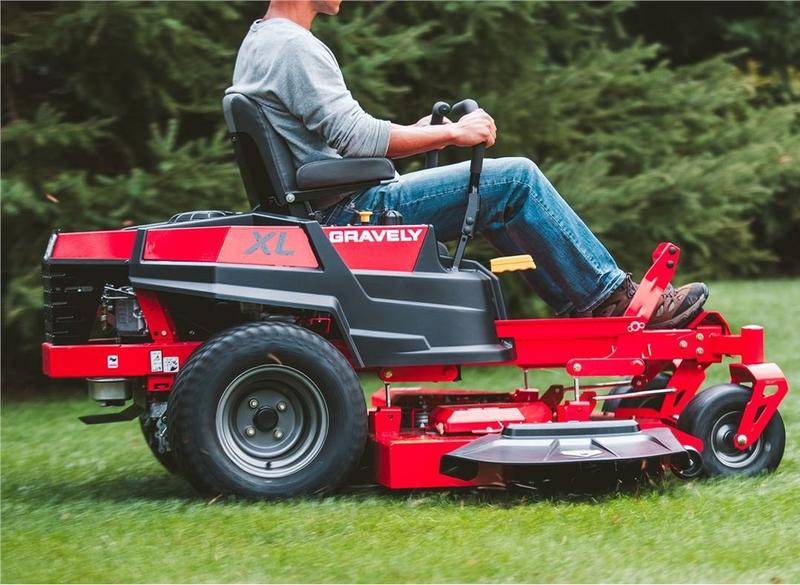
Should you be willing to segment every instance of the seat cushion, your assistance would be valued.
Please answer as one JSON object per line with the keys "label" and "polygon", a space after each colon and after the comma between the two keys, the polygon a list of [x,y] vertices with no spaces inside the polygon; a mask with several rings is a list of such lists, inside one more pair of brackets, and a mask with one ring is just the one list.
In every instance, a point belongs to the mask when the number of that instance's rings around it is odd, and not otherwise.
{"label": "seat cushion", "polygon": [[364,183],[374,183],[395,178],[395,169],[391,160],[384,158],[341,158],[316,161],[304,164],[296,172],[296,182],[298,189],[305,190]]}

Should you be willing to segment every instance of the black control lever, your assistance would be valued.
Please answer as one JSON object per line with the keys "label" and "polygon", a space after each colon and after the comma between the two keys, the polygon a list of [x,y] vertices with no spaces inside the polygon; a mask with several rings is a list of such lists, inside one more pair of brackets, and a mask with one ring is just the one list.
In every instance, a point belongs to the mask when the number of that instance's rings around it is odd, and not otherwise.
{"label": "black control lever", "polygon": [[[433,105],[431,116],[431,125],[441,125],[445,116],[452,110],[449,104],[440,100]],[[438,150],[433,150],[425,153],[425,168],[435,168],[438,164]]]}
{"label": "black control lever", "polygon": [[[467,244],[474,234],[475,226],[477,222],[480,204],[479,195],[479,186],[486,146],[484,142],[473,147],[467,198],[467,207],[462,226],[461,235],[454,256],[452,269],[458,271]],[[465,99],[452,106],[451,112],[457,119],[480,108],[478,103],[471,99]]]}

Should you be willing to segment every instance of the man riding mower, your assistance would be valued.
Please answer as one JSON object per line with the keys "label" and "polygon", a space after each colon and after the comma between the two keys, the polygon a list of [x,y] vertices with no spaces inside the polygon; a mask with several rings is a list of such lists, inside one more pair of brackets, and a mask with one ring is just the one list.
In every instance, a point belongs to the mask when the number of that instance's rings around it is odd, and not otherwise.
{"label": "man riding mower", "polygon": [[[375,482],[390,488],[460,487],[528,483],[569,470],[581,474],[601,466],[626,474],[670,468],[680,476],[752,474],[776,469],[782,456],[786,434],[777,408],[789,387],[777,365],[765,362],[763,329],[751,325],[734,334],[720,314],[703,310],[705,285],[670,286],[681,251],[667,241],[654,250],[652,265],[638,285],[625,274],[532,162],[525,159],[483,160],[496,135],[493,120],[472,100],[436,104],[424,125],[405,127],[372,118],[350,97],[332,54],[306,29],[320,5],[338,8],[338,2],[273,3],[265,20],[255,22],[242,46],[223,108],[252,212],[205,211],[180,213],[164,223],[112,231],[53,234],[44,259],[47,342],[43,344],[44,371],[52,377],[88,377],[90,395],[105,405],[131,405],[117,413],[82,417],[88,425],[137,418],[156,458],[204,492],[269,498],[329,492],[343,484],[364,457]],[[496,272],[519,271],[562,318],[508,320]],[[463,365],[516,365],[525,383],[511,391],[469,391],[396,384],[458,381]],[[465,246],[478,229],[506,256],[492,260],[492,271],[464,257]],[[542,392],[528,386],[528,369],[562,368],[568,382]],[[708,366],[736,355],[730,382],[700,392]],[[472,162],[437,168],[436,150],[450,144],[472,147]],[[427,170],[398,177],[390,159],[425,152]],[[384,383],[367,408],[356,371],[375,371]],[[452,255],[438,240],[458,240]]]}

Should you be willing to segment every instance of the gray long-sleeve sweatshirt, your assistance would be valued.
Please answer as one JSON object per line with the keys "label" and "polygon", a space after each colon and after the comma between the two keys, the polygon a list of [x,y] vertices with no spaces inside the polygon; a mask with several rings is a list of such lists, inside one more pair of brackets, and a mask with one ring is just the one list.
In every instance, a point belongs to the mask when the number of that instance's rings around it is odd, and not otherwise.
{"label": "gray long-sleeve sweatshirt", "polygon": [[332,52],[308,30],[287,19],[278,18],[266,20],[258,20],[253,23],[239,50],[233,75],[233,84],[225,93],[237,92],[256,98],[273,127],[287,142],[296,166],[312,161],[328,158],[386,156],[391,122],[377,119],[365,112],[347,89],[339,66]]}

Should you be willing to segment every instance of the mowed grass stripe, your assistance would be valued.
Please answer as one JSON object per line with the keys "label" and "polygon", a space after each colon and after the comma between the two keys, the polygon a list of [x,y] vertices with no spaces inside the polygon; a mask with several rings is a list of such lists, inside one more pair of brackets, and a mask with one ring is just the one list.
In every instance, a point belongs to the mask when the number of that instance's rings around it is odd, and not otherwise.
{"label": "mowed grass stripe", "polygon": [[[800,355],[800,280],[715,283],[708,307],[721,310],[737,328],[752,321],[767,326],[767,356],[781,365],[793,387],[781,410],[788,428],[787,452],[778,473],[766,477],[685,483],[673,479],[635,494],[614,494],[597,499],[544,501],[501,493],[439,492],[390,493],[377,489],[354,489],[332,498],[276,503],[208,502],[197,498],[183,481],[164,472],[150,456],[135,423],[85,427],[75,417],[97,409],[85,397],[44,398],[2,403],[2,507],[0,580],[7,582],[263,581],[356,582],[473,581],[651,581],[800,582],[800,505],[796,504],[800,486],[798,435],[800,430]],[[466,370],[462,387],[515,387],[521,378],[514,369]],[[562,378],[555,372],[532,374],[531,384],[542,386]],[[364,377],[365,392],[371,393],[378,385],[374,378]],[[717,367],[713,380],[726,381],[726,367]]]}

